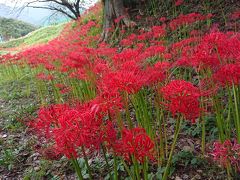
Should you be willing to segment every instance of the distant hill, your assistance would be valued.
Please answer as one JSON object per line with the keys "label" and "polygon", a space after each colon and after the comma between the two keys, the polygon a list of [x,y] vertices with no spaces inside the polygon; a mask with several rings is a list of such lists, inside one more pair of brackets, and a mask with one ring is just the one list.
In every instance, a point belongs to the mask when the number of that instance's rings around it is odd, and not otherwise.
{"label": "distant hill", "polygon": [[[33,45],[37,45],[46,43],[51,40],[57,37],[61,33],[64,28],[66,24],[67,23],[59,23],[61,24],[43,27],[36,30],[23,37],[15,39],[13,39],[9,41],[0,43],[0,54],[2,54],[5,52],[9,52],[9,48],[11,49],[10,51],[13,52],[17,50],[20,50]],[[13,50],[10,48],[14,48]]]}
{"label": "distant hill", "polygon": [[0,17],[0,36],[1,41],[9,41],[7,40],[18,38],[27,35],[28,33],[33,31],[37,29],[36,27],[30,24],[19,20],[8,18]]}

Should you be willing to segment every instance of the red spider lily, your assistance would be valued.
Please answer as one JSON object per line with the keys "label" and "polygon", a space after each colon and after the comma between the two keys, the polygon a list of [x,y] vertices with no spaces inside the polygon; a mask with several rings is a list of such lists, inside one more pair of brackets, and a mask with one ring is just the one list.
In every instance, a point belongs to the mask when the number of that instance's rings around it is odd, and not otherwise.
{"label": "red spider lily", "polygon": [[92,107],[93,108],[98,109],[98,111],[99,111],[105,115],[109,115],[111,118],[115,117],[116,112],[120,112],[119,111],[124,108],[123,107],[122,99],[119,92],[115,91],[111,91],[104,89],[100,89],[103,91],[98,93],[100,94],[95,98],[95,99],[91,101]]}
{"label": "red spider lily", "polygon": [[62,156],[63,155],[59,153],[58,150],[57,151],[55,147],[51,147],[50,145],[50,147],[42,149],[42,151],[40,152],[44,157],[45,158],[48,160],[60,160],[60,159]]}
{"label": "red spider lily", "polygon": [[117,132],[115,128],[114,129],[114,124],[110,121],[108,121],[105,126],[104,129],[104,134],[103,139],[105,143],[106,141],[106,144],[107,148],[111,151],[112,148],[114,148],[114,146],[117,140]]}
{"label": "red spider lily", "polygon": [[123,18],[126,18],[123,16],[121,16],[115,19],[114,20],[114,21],[117,25]]}
{"label": "red spider lily", "polygon": [[166,101],[164,104],[170,111],[174,116],[178,113],[179,113],[185,117],[185,118],[190,120],[194,123],[196,118],[198,118],[200,114],[199,100],[200,94],[199,90],[190,83],[183,80],[173,80],[167,85],[161,89],[161,94],[162,92],[163,97]]}
{"label": "red spider lily", "polygon": [[147,67],[145,71],[145,80],[146,78],[145,83],[147,85],[151,85],[155,83],[162,82],[166,77],[166,73],[169,69],[170,65],[168,62],[158,62],[152,67]]}
{"label": "red spider lily", "polygon": [[226,86],[229,85],[229,86],[234,85],[232,84],[239,85],[240,83],[240,64],[227,64],[223,66],[222,66],[213,76],[215,80],[218,83],[222,86]]}
{"label": "red spider lily", "polygon": [[158,45],[160,46],[151,46],[148,48],[146,48],[145,53],[144,51],[145,57],[150,58],[148,57],[153,57],[159,55],[160,55],[165,52],[165,48],[166,49],[164,46]]}
{"label": "red spider lily", "polygon": [[147,158],[153,159],[154,151],[154,144],[143,128],[134,128],[130,130],[126,129],[124,129],[121,134],[122,134],[122,138],[119,140],[117,142],[115,146],[115,150],[118,155],[123,156],[126,160],[130,161],[132,156],[134,156],[139,162],[143,163],[146,157]]}
{"label": "red spider lily", "polygon": [[159,21],[164,22],[168,19],[165,17],[161,17],[159,20]]}
{"label": "red spider lily", "polygon": [[238,142],[236,141],[231,142],[230,140],[226,140],[225,142],[221,143],[217,141],[218,142],[214,142],[213,146],[213,150],[211,154],[212,155],[214,160],[218,162],[223,166],[226,167],[228,164],[229,163],[234,167],[240,172],[240,144],[236,143]]}
{"label": "red spider lily", "polygon": [[108,91],[112,91],[115,92],[116,90],[119,91],[124,91],[130,93],[135,93],[140,90],[140,89],[144,84],[144,76],[143,72],[138,69],[132,69],[132,71],[128,70],[120,70],[115,72],[111,72],[105,75],[102,80],[103,83],[105,88],[107,87]]}
{"label": "red spider lily", "polygon": [[121,40],[120,44],[123,46],[131,46],[135,44],[137,36],[136,34],[131,34],[125,38]]}
{"label": "red spider lily", "polygon": [[138,58],[140,54],[140,50],[138,49],[127,49],[118,54],[114,54],[116,55],[113,57],[114,64],[117,65],[121,64],[125,62],[130,61],[132,60],[137,61]]}
{"label": "red spider lily", "polygon": [[36,77],[37,79],[49,81],[54,79],[54,76],[49,74],[41,73],[37,74]]}
{"label": "red spider lily", "polygon": [[231,63],[235,63],[239,62],[240,55],[238,49],[240,48],[239,33],[225,33],[215,32],[205,35],[202,39],[196,38],[191,38],[180,42],[173,45],[173,49],[177,49],[174,52],[175,56],[179,56],[179,52],[182,56],[177,60],[176,65],[187,66],[193,67],[199,71],[205,69],[210,69],[214,71],[218,70],[222,65]]}
{"label": "red spider lily", "polygon": [[61,94],[65,94],[69,92],[70,92],[71,89],[69,89],[71,88],[63,84],[62,84],[59,83],[55,85],[59,90]]}
{"label": "red spider lily", "polygon": [[95,60],[92,68],[93,72],[100,78],[105,74],[110,71],[110,67],[109,64],[104,60],[99,58]]}
{"label": "red spider lily", "polygon": [[183,15],[184,14],[179,15],[176,19],[172,20],[169,25],[171,29],[171,30],[175,30],[180,27],[184,25],[187,25],[192,24],[198,21],[201,21],[211,18],[212,15],[211,14],[204,16],[206,15],[202,15],[198,13],[189,13],[191,14]]}
{"label": "red spider lily", "polygon": [[74,108],[64,104],[59,105],[53,105],[48,108],[42,108],[39,110],[38,117],[34,122],[30,124],[41,136],[44,135],[48,142],[55,144],[56,150],[60,153],[64,154],[67,158],[78,157],[78,148],[84,146],[88,148],[98,149],[102,141],[102,136],[103,134],[101,130],[101,115],[99,118],[98,115],[99,115],[97,111],[92,111],[92,106],[87,104],[80,106]]}
{"label": "red spider lily", "polygon": [[179,6],[183,4],[184,2],[184,0],[176,0],[175,5],[175,6]]}
{"label": "red spider lily", "polygon": [[240,19],[240,11],[236,11],[231,14],[231,19],[235,20]]}
{"label": "red spider lily", "polygon": [[162,26],[154,26],[152,27],[153,37],[156,38],[160,38],[165,36],[166,34],[166,29],[165,31],[166,26],[164,25]]}

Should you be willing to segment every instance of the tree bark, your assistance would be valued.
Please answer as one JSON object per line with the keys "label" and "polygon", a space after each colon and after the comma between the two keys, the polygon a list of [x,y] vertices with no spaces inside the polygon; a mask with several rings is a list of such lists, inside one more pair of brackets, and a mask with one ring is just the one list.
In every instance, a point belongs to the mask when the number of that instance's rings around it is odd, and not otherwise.
{"label": "tree bark", "polygon": [[104,17],[103,26],[103,31],[101,39],[101,41],[107,41],[108,37],[109,37],[110,29],[116,27],[114,20],[118,18],[121,18],[122,23],[128,27],[130,27],[133,23],[129,18],[127,13],[125,13],[125,10],[123,4],[123,0],[104,0],[103,3],[103,8],[104,14],[103,19]]}

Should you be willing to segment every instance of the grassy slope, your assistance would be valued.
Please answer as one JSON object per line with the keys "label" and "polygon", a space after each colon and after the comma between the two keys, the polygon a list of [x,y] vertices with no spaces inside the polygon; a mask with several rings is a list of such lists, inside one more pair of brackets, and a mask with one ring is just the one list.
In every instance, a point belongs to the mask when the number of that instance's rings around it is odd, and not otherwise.
{"label": "grassy slope", "polygon": [[35,45],[45,43],[57,37],[63,29],[65,25],[65,23],[61,23],[63,24],[49,26],[42,28],[32,32],[25,36],[20,38],[11,40],[7,42],[0,43],[0,55],[9,51],[9,48],[15,48],[17,49],[23,47]]}
{"label": "grassy slope", "polygon": [[[0,64],[0,140],[0,179],[10,179],[14,178],[19,179],[41,179],[44,177],[48,179],[53,178],[55,174],[61,174],[62,177],[75,177],[67,161],[64,158],[61,163],[57,161],[53,163],[47,160],[40,158],[40,153],[33,153],[33,145],[35,140],[22,121],[32,117],[36,112],[40,105],[37,95],[36,85],[34,81],[34,74],[28,68],[19,70],[17,67],[10,67]],[[33,46],[46,43],[59,36],[62,31],[64,31],[65,23],[57,25],[45,27],[37,30],[24,37],[0,44],[0,55],[4,53],[21,51],[22,49]],[[71,173],[68,175],[63,174],[67,171]]]}

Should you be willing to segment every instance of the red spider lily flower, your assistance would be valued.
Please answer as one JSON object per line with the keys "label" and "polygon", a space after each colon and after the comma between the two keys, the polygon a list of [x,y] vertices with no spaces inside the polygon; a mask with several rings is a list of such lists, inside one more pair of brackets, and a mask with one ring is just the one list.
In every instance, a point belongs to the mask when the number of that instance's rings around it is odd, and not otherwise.
{"label": "red spider lily flower", "polygon": [[114,20],[114,21],[117,25],[121,20],[125,18],[125,16],[121,16],[115,19]]}
{"label": "red spider lily flower", "polygon": [[160,38],[165,36],[166,35],[166,31],[165,28],[167,28],[163,25],[164,26],[154,26],[152,27],[153,37],[156,38]]}
{"label": "red spider lily flower", "polygon": [[48,160],[60,160],[60,158],[64,155],[60,153],[56,148],[56,146],[51,146],[51,145],[47,147],[43,147],[40,145],[36,145],[35,148],[36,151],[40,153],[43,157],[44,158]]}
{"label": "red spider lily flower", "polygon": [[122,41],[121,39],[120,45],[124,46],[128,47],[126,46],[131,46],[135,43],[131,40],[129,39],[123,39]]}
{"label": "red spider lily flower", "polygon": [[137,15],[136,18],[138,20],[142,19],[142,16],[141,15]]}
{"label": "red spider lily flower", "polygon": [[109,150],[111,151],[114,147],[117,140],[117,132],[115,128],[114,129],[114,125],[113,122],[109,121],[108,121],[105,126],[104,129],[104,134],[103,139],[105,143],[106,141],[106,145],[108,149]]}
{"label": "red spider lily flower", "polygon": [[179,54],[181,54],[180,58],[177,61],[177,65],[189,66],[194,68],[198,71],[204,69],[212,70],[214,72],[219,69],[222,65],[231,63],[235,63],[239,62],[240,52],[239,54],[240,43],[239,38],[239,34],[214,32],[206,35],[202,39],[198,38],[193,38],[193,37],[175,44],[172,46],[174,51],[175,56],[179,57]]}
{"label": "red spider lily flower", "polygon": [[110,69],[109,65],[105,60],[101,59],[96,59],[94,62],[92,69],[95,74],[99,77],[101,77],[105,74],[110,71]]}
{"label": "red spider lily flower", "polygon": [[59,90],[61,94],[65,94],[71,91],[71,88],[63,84],[57,83],[59,84],[55,84],[55,85]]}
{"label": "red spider lily flower", "polygon": [[191,14],[187,14],[185,15],[181,14],[175,19],[171,21],[169,25],[171,29],[171,30],[175,30],[180,27],[184,25],[187,25],[192,24],[198,21],[202,21],[210,18],[212,16],[208,15],[202,15],[198,13],[189,13]]}
{"label": "red spider lily flower", "polygon": [[41,108],[38,114],[38,118],[33,121],[30,125],[34,128],[39,135],[45,137],[48,142],[55,145],[57,151],[62,154],[69,158],[78,157],[78,149],[84,146],[89,149],[99,149],[102,141],[103,133],[101,128],[102,122],[102,116],[99,116],[99,112],[97,110],[93,111],[91,104],[85,104],[81,106],[74,107],[64,104],[58,105],[52,105],[48,108]]}
{"label": "red spider lily flower", "polygon": [[231,19],[234,20],[240,19],[240,11],[236,11],[231,14]]}
{"label": "red spider lily flower", "polygon": [[124,46],[132,46],[134,43],[135,45],[135,43],[137,36],[136,34],[130,34],[130,35],[125,38],[126,39],[121,40],[120,44]]}
{"label": "red spider lily flower", "polygon": [[134,60],[138,59],[137,58],[140,54],[139,49],[125,49],[125,50],[118,54],[115,54],[113,58],[114,64],[117,65],[121,64],[128,61]]}
{"label": "red spider lily flower", "polygon": [[37,79],[49,81],[54,79],[54,76],[49,74],[41,73],[37,74],[36,77]]}
{"label": "red spider lily flower", "polygon": [[145,73],[145,85],[150,85],[160,82],[164,81],[166,77],[166,74],[170,67],[170,64],[167,62],[157,62],[152,68],[151,66],[146,68]]}
{"label": "red spider lily flower", "polygon": [[131,160],[131,156],[134,156],[139,162],[143,163],[146,157],[147,158],[153,159],[154,151],[154,144],[143,128],[134,128],[130,130],[126,129],[124,129],[121,134],[122,134],[122,138],[116,142],[115,149],[116,153],[119,155],[125,157],[123,158],[129,161]]}
{"label": "red spider lily flower", "polygon": [[123,109],[123,105],[121,96],[119,92],[117,91],[110,91],[103,88],[105,87],[102,87],[101,91],[97,97],[90,102],[92,106],[92,108],[97,109],[104,115],[106,116],[107,115],[111,117],[112,119],[115,117],[116,113]]}
{"label": "red spider lily flower", "polygon": [[190,32],[190,36],[195,37],[203,35],[202,34],[202,32],[198,30],[193,30]]}
{"label": "red spider lily flower", "polygon": [[171,59],[172,57],[173,56],[169,53],[165,53],[163,56],[165,60]]}
{"label": "red spider lily flower", "polygon": [[210,97],[214,95],[218,92],[219,88],[218,84],[215,83],[213,78],[211,77],[207,78],[205,78],[201,79],[200,83],[199,84],[199,88],[201,92],[201,96]]}
{"label": "red spider lily flower", "polygon": [[168,19],[165,17],[161,17],[159,20],[159,21],[164,22]]}
{"label": "red spider lily flower", "polygon": [[175,6],[179,6],[183,4],[184,2],[184,0],[178,0],[175,2]]}
{"label": "red spider lily flower", "polygon": [[216,161],[221,165],[225,167],[230,163],[231,165],[232,166],[236,168],[236,170],[240,172],[240,143],[239,145],[235,139],[232,143],[230,140],[226,140],[222,143],[217,141],[218,142],[214,142],[213,146],[213,150],[211,154],[212,155],[214,160]]}
{"label": "red spider lily flower", "polygon": [[240,85],[240,64],[227,64],[223,66],[213,75],[213,76],[216,82],[220,84],[221,86],[225,86],[230,85],[228,86],[236,85]]}
{"label": "red spider lily flower", "polygon": [[238,62],[239,60],[240,54],[239,50],[240,46],[240,43],[238,34],[226,33],[226,34],[218,32],[214,32],[216,33],[211,33],[203,37],[202,41],[201,42],[198,46],[196,50],[196,52],[192,58],[196,60],[195,64],[199,66],[208,67],[209,67],[214,70],[215,69],[216,69],[221,65]]}
{"label": "red spider lily flower", "polygon": [[161,89],[161,94],[162,92],[163,97],[166,101],[164,104],[174,116],[178,113],[182,115],[187,119],[191,120],[193,124],[194,123],[196,118],[198,118],[200,114],[200,109],[199,100],[200,94],[199,90],[190,83],[183,80],[173,80],[167,85]]}
{"label": "red spider lily flower", "polygon": [[155,56],[160,55],[165,52],[166,47],[165,49],[165,47],[160,45],[161,46],[150,46],[148,49],[147,47],[145,51],[146,57],[151,57]]}
{"label": "red spider lily flower", "polygon": [[104,85],[103,86],[107,87],[108,91],[114,91],[112,92],[119,91],[124,91],[130,93],[135,93],[140,90],[140,89],[144,84],[144,73],[138,69],[132,69],[132,71],[128,70],[120,70],[115,72],[111,72],[107,74],[103,77],[102,81]]}

